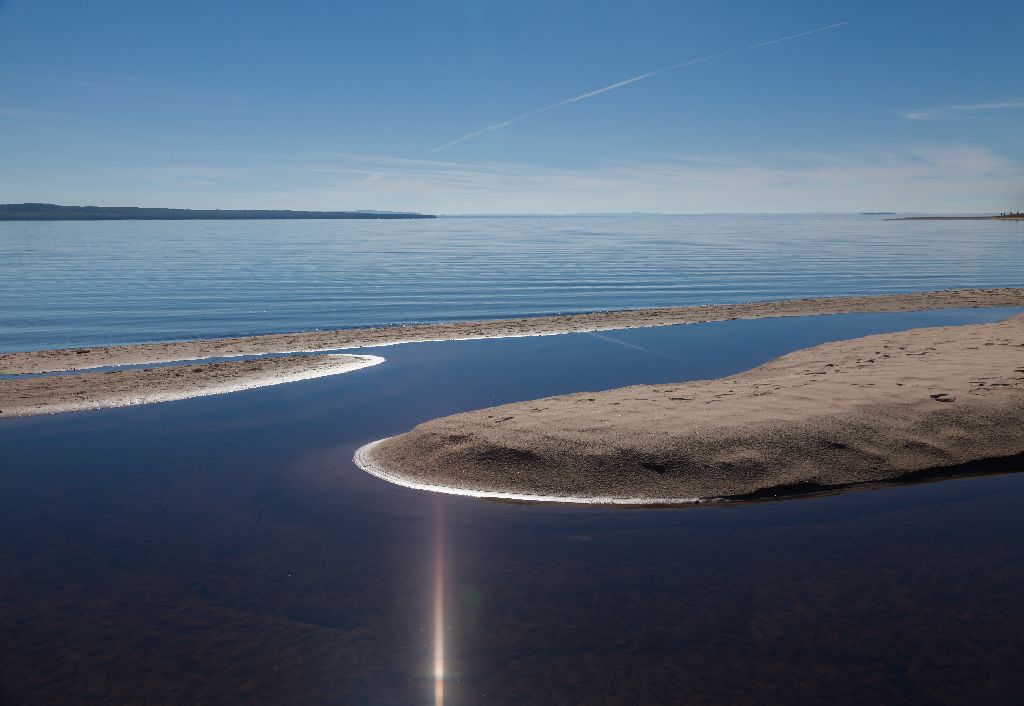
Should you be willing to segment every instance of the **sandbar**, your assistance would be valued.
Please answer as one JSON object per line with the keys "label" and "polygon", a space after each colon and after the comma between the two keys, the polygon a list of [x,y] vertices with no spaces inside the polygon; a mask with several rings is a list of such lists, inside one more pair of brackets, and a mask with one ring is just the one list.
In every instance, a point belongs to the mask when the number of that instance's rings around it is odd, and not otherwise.
{"label": "sandbar", "polygon": [[384,362],[382,357],[365,355],[303,355],[208,363],[76,374],[29,377],[0,380],[0,417],[26,416],[154,403],[232,392],[349,372]]}
{"label": "sandbar", "polygon": [[444,492],[521,500],[638,504],[665,504],[748,497],[797,488],[822,489],[902,479],[917,473],[1024,454],[1024,317],[1023,313],[993,324],[924,328],[824,344],[785,355],[749,371],[723,378],[674,384],[632,386],[603,392],[572,394],[500,406],[428,421],[403,434],[361,448],[355,462],[367,471],[401,485]]}
{"label": "sandbar", "polygon": [[988,289],[955,289],[898,294],[809,298],[747,303],[653,308],[480,321],[417,324],[183,341],[19,352],[0,354],[0,374],[28,374],[227,357],[352,349],[414,342],[546,335],[697,323],[727,320],[866,312],[903,312],[929,309],[1024,306],[1024,288],[992,288]]}

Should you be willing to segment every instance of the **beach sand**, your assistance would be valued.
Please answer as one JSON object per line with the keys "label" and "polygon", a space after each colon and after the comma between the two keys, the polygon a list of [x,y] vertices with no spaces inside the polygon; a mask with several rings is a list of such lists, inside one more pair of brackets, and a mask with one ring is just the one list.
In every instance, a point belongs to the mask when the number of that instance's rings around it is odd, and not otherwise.
{"label": "beach sand", "polygon": [[385,359],[375,356],[317,355],[266,358],[251,360],[170,366],[80,374],[31,377],[0,380],[0,417],[25,416],[171,401],[194,397],[226,393],[343,373],[381,363]]}
{"label": "beach sand", "polygon": [[197,360],[207,358],[338,350],[431,340],[454,340],[555,334],[671,325],[739,319],[865,312],[893,312],[932,309],[1007,306],[1024,306],[1024,288],[998,288],[994,289],[962,289],[887,295],[800,299],[739,304],[655,308],[514,319],[391,326],[387,327],[337,330],[117,346],[50,350],[0,354],[0,374],[19,374],[82,370],[90,368]]}
{"label": "beach sand", "polygon": [[491,408],[429,421],[404,434],[362,448],[355,459],[365,470],[402,485],[464,494],[530,500],[653,504],[748,496],[795,489],[818,489],[898,479],[910,474],[1024,453],[1024,314],[993,324],[918,329],[822,345],[788,354],[747,372],[715,380],[630,387],[603,392],[573,394]]}

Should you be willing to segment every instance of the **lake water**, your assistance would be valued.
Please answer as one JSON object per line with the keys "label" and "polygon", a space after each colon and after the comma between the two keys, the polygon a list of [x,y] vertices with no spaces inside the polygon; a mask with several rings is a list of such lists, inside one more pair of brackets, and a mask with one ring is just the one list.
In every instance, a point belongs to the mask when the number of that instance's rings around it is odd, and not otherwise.
{"label": "lake water", "polygon": [[1019,285],[1024,282],[1024,222],[964,221],[888,221],[876,216],[826,215],[723,215],[530,218],[455,218],[407,221],[161,221],[0,223],[0,351],[262,333],[397,323],[788,298],[798,296],[886,293],[950,287]]}
{"label": "lake water", "polygon": [[[404,489],[363,474],[350,461],[356,447],[438,415],[545,395],[723,375],[750,367],[784,352],[829,340],[912,327],[996,321],[1011,310],[959,310],[727,322],[542,338],[413,344],[379,349],[388,362],[356,373],[233,394],[151,406],[0,421],[0,704],[304,703],[412,706],[438,703],[438,682],[446,706],[490,704],[865,704],[1019,703],[1024,696],[1024,474],[1010,473],[769,503],[653,511],[498,504]],[[443,682],[434,678],[439,635],[443,636]]]}
{"label": "lake water", "polygon": [[[1017,460],[996,468],[1008,473],[765,504],[649,511],[497,504],[402,489],[364,474],[350,462],[356,447],[440,415],[544,395],[725,375],[815,343],[916,326],[994,321],[1013,312],[993,309],[760,320],[542,338],[415,344],[380,349],[387,363],[355,373],[230,395],[133,408],[0,422],[0,705],[71,703],[540,704],[727,703],[1018,703],[1024,695],[1024,610],[1018,596],[1024,577],[1024,479]],[[403,221],[0,223],[0,351],[407,322],[956,287],[1020,285],[1024,280],[1024,224],[997,222],[887,222],[876,217],[818,215],[480,219]],[[444,680],[434,678],[441,636]]]}

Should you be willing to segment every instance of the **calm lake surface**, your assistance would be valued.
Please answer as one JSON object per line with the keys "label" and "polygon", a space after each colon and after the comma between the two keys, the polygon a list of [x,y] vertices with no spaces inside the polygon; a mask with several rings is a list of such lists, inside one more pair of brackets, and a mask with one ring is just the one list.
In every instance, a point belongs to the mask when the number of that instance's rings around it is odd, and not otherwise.
{"label": "calm lake surface", "polygon": [[[436,704],[434,622],[443,626],[444,704],[568,704],[1019,703],[1024,696],[1024,474],[1009,473],[779,502],[648,511],[500,504],[407,490],[363,474],[350,461],[356,447],[438,415],[552,394],[722,375],[748,368],[790,350],[830,340],[913,327],[995,321],[1011,310],[963,310],[746,321],[540,338],[413,344],[379,349],[388,362],[360,372],[240,393],[143,407],[0,421],[0,704],[103,703]],[[966,254],[956,266],[960,283],[1006,283],[972,273]],[[882,287],[840,276],[836,287]]]}
{"label": "calm lake surface", "polygon": [[801,296],[886,293],[951,287],[1020,285],[1024,280],[1024,223],[988,221],[887,221],[877,216],[828,215],[445,218],[403,221],[161,221],[0,223],[0,351],[249,334],[398,323],[787,298]]}

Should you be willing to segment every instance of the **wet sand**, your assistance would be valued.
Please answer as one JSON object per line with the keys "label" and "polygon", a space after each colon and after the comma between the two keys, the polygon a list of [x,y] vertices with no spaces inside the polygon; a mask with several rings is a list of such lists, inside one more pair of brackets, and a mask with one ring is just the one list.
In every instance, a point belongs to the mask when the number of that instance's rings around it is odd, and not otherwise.
{"label": "wet sand", "polygon": [[677,384],[635,386],[602,392],[567,395],[485,409],[430,421],[409,432],[359,449],[355,461],[367,471],[401,485],[462,494],[542,501],[653,504],[678,503],[895,480],[911,474],[1024,453],[1024,314],[993,324],[917,329],[822,345],[785,355],[750,371],[719,379]]}
{"label": "wet sand", "polygon": [[803,299],[737,304],[654,308],[500,320],[404,325],[376,328],[351,329],[102,347],[37,351],[0,354],[0,374],[18,374],[81,370],[100,367],[170,362],[218,357],[324,351],[386,345],[409,342],[559,334],[756,318],[864,312],[902,312],[932,309],[1008,306],[1024,306],[1024,288],[998,288],[994,289],[962,289],[887,295]]}
{"label": "wet sand", "polygon": [[70,375],[47,376],[0,380],[0,417],[25,416],[144,404],[226,393],[343,373],[381,363],[384,359],[377,356],[321,355],[280,357],[249,360],[173,366]]}

